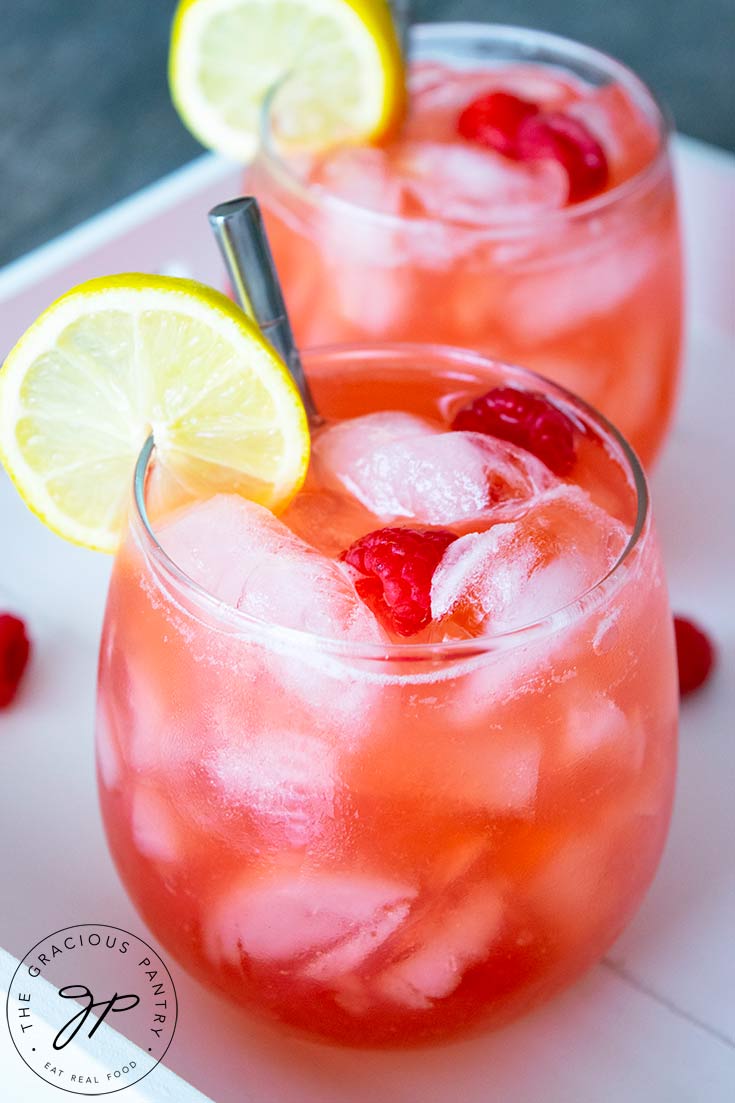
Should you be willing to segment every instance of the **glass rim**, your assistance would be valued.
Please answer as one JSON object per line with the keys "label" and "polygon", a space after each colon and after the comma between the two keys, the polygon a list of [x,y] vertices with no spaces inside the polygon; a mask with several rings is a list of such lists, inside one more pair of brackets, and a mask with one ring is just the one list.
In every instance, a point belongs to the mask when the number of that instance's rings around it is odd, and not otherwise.
{"label": "glass rim", "polygon": [[571,602],[535,621],[499,633],[487,633],[474,638],[424,643],[407,642],[378,644],[343,640],[277,624],[254,616],[224,602],[194,580],[169,556],[158,540],[149,517],[145,498],[147,473],[156,448],[152,432],[141,448],[134,471],[131,523],[138,527],[150,554],[167,579],[183,587],[194,600],[223,624],[295,649],[316,646],[322,651],[345,658],[383,662],[397,660],[418,662],[467,659],[517,647],[566,627],[604,603],[621,568],[636,547],[647,526],[650,512],[650,501],[646,478],[638,457],[618,429],[593,407],[571,392],[531,370],[508,364],[469,350],[437,344],[376,343],[347,345],[326,345],[306,350],[304,359],[363,359],[367,356],[393,358],[403,353],[408,361],[430,357],[468,368],[500,369],[526,382],[530,388],[558,396],[574,411],[578,411],[620,449],[620,458],[627,468],[636,498],[636,514],[627,543],[615,562],[605,574]]}
{"label": "glass rim", "polygon": [[655,113],[658,144],[655,155],[633,175],[600,194],[568,206],[538,211],[528,211],[482,223],[470,222],[448,217],[411,217],[374,210],[339,196],[320,186],[306,183],[294,172],[275,146],[271,121],[274,101],[279,91],[293,77],[289,73],[269,88],[260,107],[257,159],[261,158],[279,183],[311,207],[329,209],[390,229],[426,233],[428,227],[445,226],[467,235],[492,239],[520,236],[534,232],[537,227],[575,222],[602,213],[631,197],[655,186],[669,168],[669,142],[673,129],[672,117],[652,89],[628,66],[601,50],[551,32],[507,24],[454,21],[411,25],[410,34],[428,43],[471,37],[512,44],[527,43],[557,51],[571,60],[580,61],[617,75],[622,82],[647,98]]}

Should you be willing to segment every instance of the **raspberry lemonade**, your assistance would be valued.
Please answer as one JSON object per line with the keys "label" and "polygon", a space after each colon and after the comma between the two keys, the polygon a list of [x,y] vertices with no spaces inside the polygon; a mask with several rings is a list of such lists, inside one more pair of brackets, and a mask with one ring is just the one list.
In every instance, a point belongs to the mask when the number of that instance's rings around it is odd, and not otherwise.
{"label": "raspberry lemonade", "polygon": [[294,153],[294,77],[272,92],[263,114],[260,150],[247,182],[260,198],[298,340],[304,345],[382,339],[438,342],[471,348],[536,369],[589,400],[619,426],[646,464],[655,456],[665,434],[675,397],[680,358],[681,268],[679,236],[665,120],[647,88],[623,65],[591,49],[542,32],[458,23],[413,29],[409,85],[410,107],[402,127],[377,144],[337,144],[319,154]]}
{"label": "raspberry lemonade", "polygon": [[313,351],[305,362],[325,424],[315,433],[307,480],[280,516],[238,494],[173,492],[151,441],[138,461],[127,534],[114,564],[101,652],[97,744],[100,796],[111,850],[127,890],[156,937],[187,969],[234,1000],[291,1028],[346,1045],[409,1046],[473,1032],[516,1016],[564,985],[599,958],[633,913],[653,876],[666,833],[672,796],[677,708],[672,623],[641,470],[621,437],[589,408],[537,377],[462,351],[409,346]]}

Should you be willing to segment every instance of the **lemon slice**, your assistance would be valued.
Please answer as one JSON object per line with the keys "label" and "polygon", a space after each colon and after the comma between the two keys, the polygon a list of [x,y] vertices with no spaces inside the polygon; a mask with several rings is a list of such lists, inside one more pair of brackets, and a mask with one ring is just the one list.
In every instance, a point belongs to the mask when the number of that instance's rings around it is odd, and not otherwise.
{"label": "lemon slice", "polygon": [[238,492],[274,510],[282,509],[303,483],[309,458],[309,430],[301,399],[286,367],[253,323],[223,295],[193,281],[135,274],[95,279],[77,287],[51,305],[26,332],[9,355],[0,376],[0,456],[27,505],[57,534],[87,547],[111,552],[118,546],[137,454],[152,431],[159,456],[180,482],[199,494],[223,489]]}
{"label": "lemon slice", "polygon": [[404,64],[387,0],[181,0],[173,22],[168,76],[173,100],[185,124],[203,144],[235,160],[248,161],[256,151],[259,111],[267,91],[288,74],[298,77],[288,88],[286,129],[290,142],[304,149],[323,149],[338,141],[375,141],[386,135],[402,116],[405,102]]}

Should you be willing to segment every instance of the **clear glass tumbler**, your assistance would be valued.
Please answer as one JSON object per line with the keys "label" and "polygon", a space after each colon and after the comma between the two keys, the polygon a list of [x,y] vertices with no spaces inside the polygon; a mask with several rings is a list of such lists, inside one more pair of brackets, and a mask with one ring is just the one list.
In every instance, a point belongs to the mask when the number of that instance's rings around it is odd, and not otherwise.
{"label": "clear glass tumbler", "polygon": [[100,798],[112,854],[131,899],[162,946],[202,981],[285,1026],[341,1044],[402,1047],[485,1029],[520,1014],[572,980],[601,956],[633,914],[656,869],[667,830],[674,783],[677,695],[672,623],[643,472],[628,445],[601,416],[553,383],[463,350],[411,345],[327,349],[306,354],[306,365],[319,407],[332,420],[390,408],[425,416],[451,407],[457,395],[505,383],[546,392],[580,427],[579,475],[625,528],[626,546],[611,571],[563,608],[512,631],[434,644],[357,644],[267,623],[224,604],[187,577],[157,540],[156,454],[150,441],[139,458],[126,538],[114,563],[101,648],[97,745]]}
{"label": "clear glass tumbler", "polygon": [[[301,156],[288,156],[282,138],[288,127],[288,102],[299,89],[287,81],[273,91],[263,112],[260,149],[245,184],[260,200],[298,341],[304,347],[375,340],[435,342],[469,348],[536,370],[585,398],[619,427],[647,467],[663,443],[675,400],[680,361],[682,301],[680,239],[666,119],[648,88],[622,64],[593,49],[537,30],[468,23],[418,26],[411,30],[411,96],[428,115],[407,141],[399,136],[385,156],[375,149],[345,151],[325,179],[315,184]],[[452,83],[486,72],[490,81],[501,65],[510,90],[532,99],[540,84],[571,78],[592,89],[586,117],[612,156],[621,148],[621,178],[597,196],[569,205],[540,209],[510,200],[499,207],[488,200],[486,220],[475,202],[471,219],[458,214],[453,180],[478,174],[470,189],[475,200],[484,187],[481,160],[455,132],[436,146],[431,105],[453,95]],[[434,215],[394,210],[394,164],[407,159],[434,166],[424,186],[435,194]],[[489,197],[500,168],[491,166],[486,189]],[[637,113],[641,133],[634,130],[630,111]],[[428,94],[418,91],[434,80]],[[429,141],[416,141],[417,130]]]}

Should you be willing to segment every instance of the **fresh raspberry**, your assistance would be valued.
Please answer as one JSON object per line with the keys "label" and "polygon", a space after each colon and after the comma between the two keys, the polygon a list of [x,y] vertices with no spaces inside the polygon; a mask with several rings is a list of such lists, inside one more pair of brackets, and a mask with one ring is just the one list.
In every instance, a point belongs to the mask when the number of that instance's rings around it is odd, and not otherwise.
{"label": "fresh raspberry", "polygon": [[535,115],[524,120],[518,130],[517,137],[518,156],[524,160],[555,159],[564,167],[568,179],[568,203],[577,203],[604,190],[608,181],[608,164],[603,148],[584,124],[579,120],[562,112],[549,112]]}
{"label": "fresh raspberry", "polygon": [[431,620],[431,584],[433,575],[447,547],[458,537],[448,530],[423,530],[394,527],[386,527],[372,532],[357,540],[340,557],[364,576],[355,582],[356,590],[365,603],[398,635],[408,637],[421,631]]}
{"label": "fresh raspberry", "polygon": [[701,687],[708,679],[715,665],[716,654],[713,644],[701,628],[690,620],[679,616],[674,616],[674,623],[677,653],[680,695],[684,697]]}
{"label": "fresh raspberry", "polygon": [[8,706],[15,696],[30,656],[30,643],[22,620],[10,614],[0,614],[0,709]]}
{"label": "fresh raspberry", "polygon": [[459,134],[466,139],[484,145],[512,158],[518,158],[517,137],[520,126],[525,120],[539,112],[538,105],[505,92],[497,91],[482,96],[471,103],[460,114],[457,125]]}
{"label": "fresh raspberry", "polygon": [[537,104],[502,91],[495,91],[480,97],[464,108],[458,119],[457,130],[462,137],[490,148],[512,159],[527,161],[554,159],[562,165],[568,178],[568,203],[576,203],[604,190],[608,181],[608,164],[603,148],[582,121],[560,111],[542,112]]}
{"label": "fresh raspberry", "polygon": [[569,418],[540,393],[523,391],[512,387],[496,387],[459,410],[452,424],[452,429],[484,433],[510,442],[532,453],[545,463],[556,475],[565,476],[571,472],[576,461],[574,438],[575,426]]}

